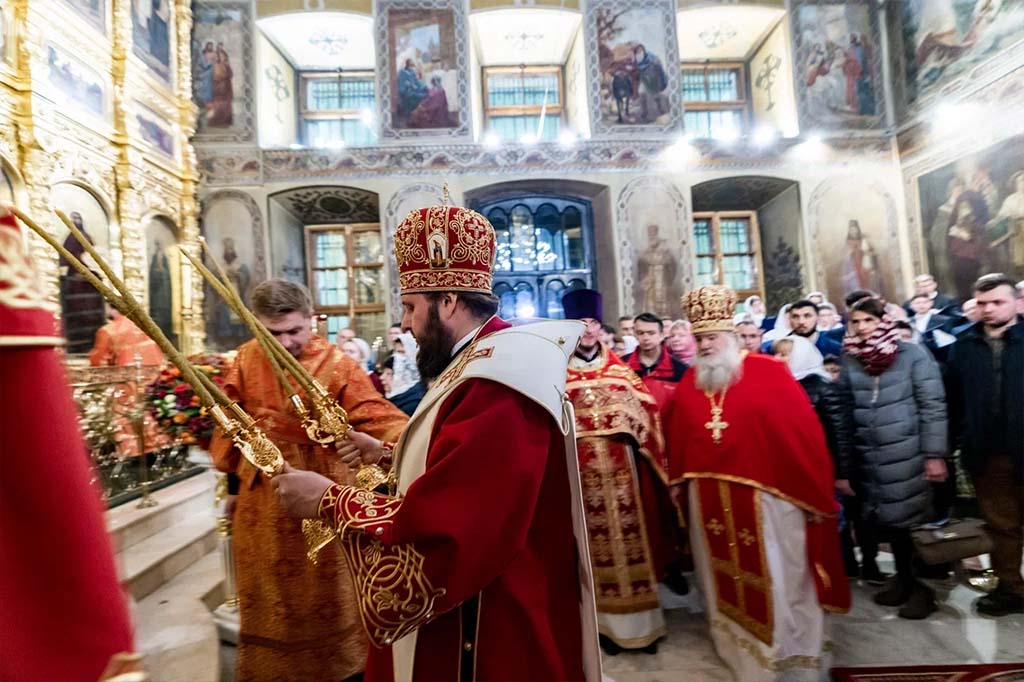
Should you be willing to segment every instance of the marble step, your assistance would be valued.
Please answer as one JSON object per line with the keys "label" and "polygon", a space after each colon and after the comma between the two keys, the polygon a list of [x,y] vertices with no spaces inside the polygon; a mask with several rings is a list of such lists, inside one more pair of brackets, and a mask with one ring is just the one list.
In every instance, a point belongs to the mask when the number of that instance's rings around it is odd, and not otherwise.
{"label": "marble step", "polygon": [[116,552],[120,552],[204,510],[212,510],[216,477],[212,471],[208,471],[155,492],[150,497],[157,505],[140,509],[136,499],[106,512],[108,531]]}
{"label": "marble step", "polygon": [[118,554],[118,564],[123,584],[134,599],[141,600],[158,590],[187,568],[217,548],[216,521],[210,508],[204,509],[128,547]]}
{"label": "marble step", "polygon": [[219,640],[213,614],[209,603],[219,603],[223,598],[224,574],[219,551],[213,551],[203,556],[165,584],[138,602],[134,611],[136,626],[136,647],[144,656],[145,666],[152,680],[162,682],[216,682],[220,679]]}

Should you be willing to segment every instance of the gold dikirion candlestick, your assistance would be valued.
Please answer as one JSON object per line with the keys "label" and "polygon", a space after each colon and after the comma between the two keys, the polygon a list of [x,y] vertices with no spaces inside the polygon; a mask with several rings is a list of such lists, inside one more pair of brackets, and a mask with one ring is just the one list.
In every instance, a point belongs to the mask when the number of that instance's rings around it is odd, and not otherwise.
{"label": "gold dikirion candlestick", "polygon": [[[317,379],[307,371],[245,305],[223,268],[210,251],[206,241],[200,238],[203,249],[217,271],[217,276],[200,260],[182,249],[184,255],[211,286],[246,324],[262,349],[311,440],[323,446],[346,442],[350,428],[347,412]],[[307,520],[302,523],[310,558],[315,563],[318,551],[331,542],[337,534],[328,526],[316,520]],[[372,490],[386,482],[388,476],[378,465],[361,465],[355,476],[356,487]],[[312,413],[285,375],[285,371],[298,384],[312,403]]]}
{"label": "gold dikirion candlestick", "polygon": [[277,475],[283,468],[284,460],[277,446],[267,438],[248,414],[225,394],[219,386],[203,373],[196,370],[184,355],[163,333],[124,283],[96,250],[86,236],[59,209],[56,214],[83,248],[93,259],[109,281],[109,286],[48,232],[16,207],[9,205],[7,209],[62,256],[95,287],[112,306],[132,321],[159,346],[169,361],[180,370],[184,379],[190,384],[206,410],[249,462],[267,476]]}

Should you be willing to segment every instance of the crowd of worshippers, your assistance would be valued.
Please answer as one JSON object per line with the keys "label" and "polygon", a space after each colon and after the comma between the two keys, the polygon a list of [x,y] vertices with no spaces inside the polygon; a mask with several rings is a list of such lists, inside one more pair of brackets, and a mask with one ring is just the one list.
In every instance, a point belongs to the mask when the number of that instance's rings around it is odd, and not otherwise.
{"label": "crowd of worshippers", "polygon": [[[937,609],[935,591],[923,580],[949,578],[953,565],[926,566],[916,554],[910,530],[930,523],[938,529],[958,513],[983,517],[994,543],[990,564],[998,579],[997,588],[975,602],[978,613],[1000,616],[1024,611],[1024,581],[1021,576],[1024,523],[1024,326],[1024,283],[994,272],[977,280],[970,300],[958,301],[938,290],[935,279],[926,273],[915,277],[915,292],[900,306],[870,291],[854,291],[845,297],[841,308],[816,291],[783,306],[774,317],[767,314],[762,297],[752,295],[736,308],[735,335],[743,352],[773,356],[787,365],[808,396],[822,425],[835,469],[835,491],[843,510],[841,544],[846,575],[882,589],[873,596],[876,604],[898,608],[899,617],[924,619]],[[686,320],[664,320],[647,312],[620,318],[618,330],[602,324],[602,338],[646,383],[661,402],[692,364],[697,347]],[[885,575],[878,565],[879,542],[887,542],[894,558],[896,576]]]}
{"label": "crowd of worshippers", "polygon": [[402,331],[400,323],[390,325],[387,334],[387,345],[376,352],[366,340],[358,336],[354,328],[343,328],[337,334],[337,344],[342,351],[365,369],[375,388],[406,415],[412,415],[427,390],[426,382],[421,378],[416,361],[418,347],[412,333]]}

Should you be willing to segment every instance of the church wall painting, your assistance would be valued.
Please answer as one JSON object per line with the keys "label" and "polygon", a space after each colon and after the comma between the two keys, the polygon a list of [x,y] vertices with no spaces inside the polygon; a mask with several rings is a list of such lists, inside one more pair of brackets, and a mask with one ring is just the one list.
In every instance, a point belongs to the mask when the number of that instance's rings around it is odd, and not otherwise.
{"label": "church wall painting", "polygon": [[149,109],[141,106],[135,115],[140,135],[144,141],[153,146],[163,154],[171,159],[175,158],[175,135],[171,126],[165,119]]}
{"label": "church wall painting", "polygon": [[593,130],[596,134],[634,131],[641,128],[650,131],[667,131],[678,127],[681,119],[678,97],[679,78],[678,71],[677,43],[674,33],[674,4],[659,0],[600,0],[587,7],[588,30],[587,35],[591,81],[591,113]]}
{"label": "church wall painting", "polygon": [[62,0],[73,8],[83,16],[102,33],[106,33],[106,17],[107,7],[106,0]]}
{"label": "church wall painting", "polygon": [[163,80],[170,82],[171,66],[171,34],[173,33],[172,0],[131,0],[131,9],[133,52],[145,62],[149,68]]}
{"label": "church wall painting", "polygon": [[[266,259],[264,251],[263,219],[258,204],[247,194],[237,190],[222,190],[204,198],[200,229],[212,251],[247,304],[253,287],[266,279]],[[210,287],[204,284],[204,315],[208,345],[219,351],[231,350],[251,337],[243,320],[237,317]]]}
{"label": "church wall painting", "polygon": [[1024,42],[1024,0],[1004,0],[998,3],[987,0],[905,0],[896,4],[902,23],[906,97],[909,104],[921,103],[938,95],[954,82],[965,80],[972,69],[1015,44]]}
{"label": "church wall painting", "polygon": [[253,56],[250,2],[196,2],[193,11],[192,56],[193,98],[199,110],[196,139],[200,141],[251,141],[254,135],[254,95],[252,73]]}
{"label": "church wall painting", "polygon": [[827,179],[813,190],[808,209],[811,231],[809,254],[815,265],[818,287],[823,289],[831,303],[842,302],[846,295],[856,290],[865,289],[879,293],[885,299],[902,301],[903,285],[901,273],[897,210],[893,197],[881,186],[863,175],[844,175]]}
{"label": "church wall painting", "polygon": [[642,176],[629,183],[620,193],[616,209],[616,221],[620,238],[621,262],[625,264],[622,276],[624,309],[629,313],[650,312],[675,319],[680,316],[679,301],[682,294],[692,286],[692,243],[689,232],[691,223],[687,204],[681,192],[671,183],[657,176]]}
{"label": "church wall painting", "polygon": [[[63,330],[67,340],[67,353],[72,354],[86,353],[93,347],[96,331],[106,322],[103,297],[87,280],[61,257],[58,262],[59,292]],[[93,193],[79,185],[71,183],[57,183],[51,193],[51,206],[64,212],[75,225],[83,232],[100,255],[118,272],[120,259],[113,259],[111,222],[107,208]],[[95,273],[101,273],[99,267],[65,226],[55,218],[52,225],[54,236]]]}
{"label": "church wall painting", "polygon": [[875,4],[866,0],[837,3],[824,0],[796,0],[791,3],[790,17],[794,42],[795,64],[795,82],[802,128],[843,129],[865,129],[878,126],[881,122],[884,103],[880,42]]}
{"label": "church wall painting", "polygon": [[78,60],[48,43],[45,48],[46,52],[46,93],[57,105],[67,105],[84,110],[97,117],[104,118],[107,113],[106,81],[101,75]]}
{"label": "church wall painting", "polygon": [[941,291],[960,299],[971,298],[973,279],[987,272],[1002,271],[1018,279],[1024,278],[1024,136],[1017,136],[977,152],[969,154],[919,176],[917,184],[921,223],[921,237],[930,273],[935,276]]}
{"label": "church wall painting", "polygon": [[470,125],[468,98],[466,21],[463,3],[441,0],[394,0],[378,3],[377,19],[379,100],[382,113],[382,133],[384,137],[453,136],[468,134]]}
{"label": "church wall painting", "polygon": [[161,216],[153,216],[145,226],[147,256],[146,267],[148,309],[151,317],[172,342],[176,342],[181,326],[181,259],[177,247],[179,240],[172,222]]}

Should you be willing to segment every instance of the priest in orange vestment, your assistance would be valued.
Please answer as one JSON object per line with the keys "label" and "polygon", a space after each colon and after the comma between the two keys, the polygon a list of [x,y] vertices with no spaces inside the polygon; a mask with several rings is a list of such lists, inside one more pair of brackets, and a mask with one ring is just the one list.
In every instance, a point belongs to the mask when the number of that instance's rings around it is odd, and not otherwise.
{"label": "priest in orange vestment", "polygon": [[736,293],[724,287],[704,287],[684,296],[684,307],[698,342],[698,357],[677,388],[668,417],[667,433],[671,476],[685,480],[694,563],[704,592],[713,643],[720,656],[743,682],[799,679],[818,680],[827,675],[828,611],[846,611],[851,594],[840,556],[832,463],[821,426],[805,393],[783,364],[767,356],[741,354],[732,322]]}
{"label": "priest in orange vestment", "polygon": [[564,295],[563,305],[567,319],[579,319],[588,326],[569,364],[566,391],[575,409],[577,449],[583,492],[602,646],[612,656],[623,649],[636,649],[655,654],[658,640],[667,633],[657,589],[668,565],[675,559],[673,534],[675,514],[668,512],[667,468],[658,405],[641,379],[597,338],[602,318],[601,293],[584,288]]}
{"label": "priest in orange vestment", "polygon": [[[348,565],[336,545],[324,549],[316,566],[308,560],[299,521],[288,517],[279,506],[269,481],[244,459],[221,432],[216,431],[210,450],[218,469],[238,476],[231,486],[239,488],[233,516],[235,557],[240,615],[240,629],[236,676],[240,680],[343,680],[363,671],[367,647]],[[282,280],[271,280],[256,286],[251,299],[254,312],[299,362],[334,395],[347,412],[352,427],[387,442],[396,441],[408,419],[374,388],[362,367],[326,340],[311,334],[312,303],[306,287]],[[351,474],[333,447],[322,447],[310,441],[282,390],[259,344],[254,340],[242,345],[226,380],[226,393],[241,404],[280,449],[286,462],[295,467],[315,471],[339,483],[351,482]]]}

